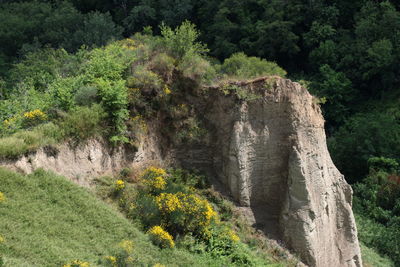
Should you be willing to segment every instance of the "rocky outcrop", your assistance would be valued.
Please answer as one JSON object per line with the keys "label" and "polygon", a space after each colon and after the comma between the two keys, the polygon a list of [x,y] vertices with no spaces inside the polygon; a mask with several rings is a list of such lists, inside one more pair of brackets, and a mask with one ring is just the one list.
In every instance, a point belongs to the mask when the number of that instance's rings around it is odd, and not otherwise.
{"label": "rocky outcrop", "polygon": [[[201,98],[191,99],[189,95],[187,101],[194,105],[208,132],[207,138],[201,142],[176,146],[168,145],[161,135],[157,135],[157,128],[150,131],[153,135],[145,138],[136,152],[130,151],[123,148],[113,149],[101,142],[93,140],[77,148],[72,148],[68,143],[54,148],[43,148],[34,153],[22,157],[16,161],[4,162],[0,165],[28,173],[37,168],[41,167],[69,177],[82,185],[89,185],[90,177],[114,172],[127,165],[134,166],[156,159],[167,161],[189,168],[197,168],[207,173],[217,182],[221,183],[237,202],[251,212],[257,227],[295,252],[307,265],[321,267],[362,266],[355,222],[351,208],[352,190],[334,165],[327,149],[323,118],[319,107],[307,90],[296,83],[277,77],[269,77],[247,82],[230,83],[226,89],[230,94],[226,95],[217,87],[210,87],[208,93]],[[157,122],[160,128],[163,122]],[[243,96],[246,91],[249,97]]]}
{"label": "rocky outcrop", "polygon": [[327,147],[324,129],[324,121],[319,107],[308,91],[297,83],[277,77],[270,77],[231,85],[233,89],[241,87],[259,98],[251,101],[240,100],[217,93],[211,96],[199,112],[203,115],[211,137],[203,144],[195,147],[183,147],[178,154],[178,161],[185,166],[195,166],[206,171],[211,169],[217,178],[241,205],[250,207],[253,212],[257,226],[266,232],[269,236],[282,242],[287,247],[299,254],[302,260],[310,266],[330,267],[345,266],[362,266],[355,222],[352,211],[352,190],[331,160]]}

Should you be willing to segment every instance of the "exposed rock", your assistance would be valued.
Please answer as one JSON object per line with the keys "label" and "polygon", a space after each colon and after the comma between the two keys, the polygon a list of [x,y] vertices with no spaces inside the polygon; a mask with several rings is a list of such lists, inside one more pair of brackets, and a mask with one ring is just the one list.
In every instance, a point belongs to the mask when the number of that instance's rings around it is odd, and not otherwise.
{"label": "exposed rock", "polygon": [[204,142],[176,147],[166,147],[161,136],[154,135],[144,139],[137,152],[133,153],[122,148],[112,149],[100,142],[93,140],[75,149],[66,143],[55,148],[43,148],[32,154],[26,155],[15,161],[4,162],[0,165],[28,173],[37,168],[41,167],[69,177],[83,185],[87,185],[91,182],[89,177],[114,172],[126,165],[136,166],[155,159],[167,159],[185,167],[201,169],[223,184],[237,202],[251,210],[254,216],[255,224],[271,237],[279,241],[299,255],[306,264],[319,267],[362,266],[355,222],[351,208],[352,190],[334,165],[327,149],[323,118],[319,107],[307,90],[296,83],[277,77],[269,77],[247,82],[234,83],[233,88],[245,88],[259,99],[245,101],[231,95],[226,96],[217,88],[210,88],[206,97],[189,101],[195,105],[205,124],[209,134]]}
{"label": "exposed rock", "polygon": [[91,140],[76,147],[71,143],[66,143],[55,146],[49,146],[41,148],[34,152],[22,156],[16,160],[11,160],[0,162],[1,166],[23,173],[28,174],[39,168],[54,172],[67,177],[76,183],[82,186],[89,186],[94,178],[102,175],[115,174],[124,167],[129,166],[141,165],[147,162],[158,159],[159,153],[151,138],[145,138],[136,151],[122,147],[111,147],[106,142],[99,140]]}
{"label": "exposed rock", "polygon": [[326,267],[347,266],[362,266],[356,227],[351,205],[352,199],[352,190],[334,165],[327,149],[323,118],[319,107],[307,90],[296,83],[277,77],[271,77],[238,84],[261,98],[251,101],[242,101],[217,93],[208,99],[208,103],[199,113],[204,114],[208,129],[211,135],[208,141],[194,149],[190,147],[182,147],[176,155],[178,161],[185,166],[195,166],[206,171],[211,170],[241,205],[250,207],[254,214],[256,225],[264,230],[271,237],[282,242],[289,248],[298,253],[303,261],[310,266]]}

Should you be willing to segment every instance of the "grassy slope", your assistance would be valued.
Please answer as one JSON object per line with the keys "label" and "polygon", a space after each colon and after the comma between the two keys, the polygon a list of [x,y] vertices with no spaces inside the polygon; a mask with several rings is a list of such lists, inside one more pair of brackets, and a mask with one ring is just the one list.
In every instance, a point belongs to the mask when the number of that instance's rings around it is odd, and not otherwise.
{"label": "grassy slope", "polygon": [[32,175],[24,176],[0,168],[0,191],[5,193],[7,200],[0,205],[0,234],[5,238],[6,242],[0,246],[0,254],[4,255],[6,266],[59,266],[74,259],[79,259],[96,263],[98,259],[109,254],[118,242],[128,239],[133,240],[135,244],[134,254],[144,266],[151,266],[156,263],[162,263],[168,266],[220,266],[224,264],[205,256],[194,255],[178,249],[170,250],[161,250],[151,244],[146,235],[137,230],[131,223],[115,210],[99,200],[86,190],[75,185],[63,178],[43,171],[38,171]]}
{"label": "grassy slope", "polygon": [[389,259],[385,257],[380,255],[373,249],[366,246],[362,243],[361,244],[362,259],[365,267],[393,267],[395,266],[393,262]]}

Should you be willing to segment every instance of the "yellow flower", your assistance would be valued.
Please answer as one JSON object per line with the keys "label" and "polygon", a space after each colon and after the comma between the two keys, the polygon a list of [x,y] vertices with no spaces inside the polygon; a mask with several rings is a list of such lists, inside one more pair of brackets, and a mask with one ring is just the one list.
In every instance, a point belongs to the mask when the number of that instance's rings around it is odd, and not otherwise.
{"label": "yellow flower", "polygon": [[167,183],[163,177],[161,176],[156,176],[158,177],[151,178],[144,181],[144,183],[152,189],[163,190],[165,189]]}
{"label": "yellow flower", "polygon": [[171,91],[167,85],[165,85],[164,88],[164,93],[167,95],[171,94]]}
{"label": "yellow flower", "polygon": [[176,211],[174,210],[182,209],[182,204],[178,196],[178,194],[165,193],[161,193],[160,195],[156,197],[156,202],[158,206],[159,210],[165,213],[170,213]]}
{"label": "yellow flower", "polygon": [[5,242],[5,241],[4,237],[0,235],[0,244]]}
{"label": "yellow flower", "polygon": [[127,254],[128,252],[128,254],[133,252],[133,242],[129,240],[125,240],[119,243],[119,247],[123,249]]}
{"label": "yellow flower", "polygon": [[236,242],[240,241],[240,239],[238,235],[231,229],[230,228],[227,232],[228,236],[232,241]]}
{"label": "yellow flower", "polygon": [[125,188],[125,182],[122,180],[120,179],[116,181],[115,184],[115,189],[117,190],[121,190]]}
{"label": "yellow flower", "polygon": [[155,263],[157,264],[153,265],[153,267],[167,267],[164,265],[159,263]]}
{"label": "yellow flower", "polygon": [[0,192],[0,203],[5,201],[6,199],[5,195],[3,194],[5,193]]}
{"label": "yellow flower", "polygon": [[35,110],[29,112],[25,112],[23,115],[24,117],[28,119],[33,119],[31,120],[35,119],[44,120],[47,118],[47,115],[39,109],[35,109]]}
{"label": "yellow flower", "polygon": [[166,175],[166,171],[164,169],[155,167],[153,166],[151,166],[145,170],[142,174],[141,177],[150,176],[164,176]]}
{"label": "yellow flower", "polygon": [[153,242],[162,247],[165,248],[170,247],[168,248],[173,248],[175,245],[174,241],[172,236],[160,226],[153,226],[148,232],[148,233],[153,241]]}
{"label": "yellow flower", "polygon": [[115,256],[106,256],[106,258],[105,256],[106,260],[110,262],[113,266],[116,265],[117,259]]}

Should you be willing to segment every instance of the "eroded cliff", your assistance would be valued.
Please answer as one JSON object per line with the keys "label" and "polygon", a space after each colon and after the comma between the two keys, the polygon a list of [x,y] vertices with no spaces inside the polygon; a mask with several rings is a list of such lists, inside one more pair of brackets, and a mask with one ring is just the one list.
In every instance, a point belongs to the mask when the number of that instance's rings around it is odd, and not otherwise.
{"label": "eroded cliff", "polygon": [[247,82],[241,82],[229,84],[233,89],[243,89],[253,95],[250,100],[238,98],[232,90],[227,96],[217,87],[208,89],[207,97],[188,97],[187,101],[193,102],[208,132],[207,138],[197,143],[176,145],[166,144],[162,136],[157,136],[157,128],[163,125],[155,126],[152,136],[144,138],[137,151],[128,151],[122,148],[111,150],[100,142],[92,141],[86,145],[74,150],[65,144],[50,152],[43,148],[34,154],[26,155],[16,161],[2,162],[9,167],[27,172],[39,167],[50,169],[87,185],[92,176],[115,171],[123,166],[143,163],[150,160],[159,160],[186,167],[199,169],[223,184],[225,188],[240,205],[250,208],[255,217],[256,225],[264,231],[272,238],[279,240],[301,257],[306,264],[319,267],[354,266],[362,266],[356,227],[351,207],[352,190],[334,165],[327,149],[323,118],[319,107],[307,90],[296,83],[277,77],[269,77]]}

